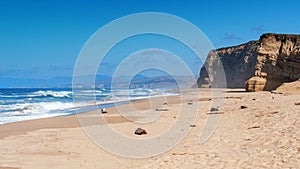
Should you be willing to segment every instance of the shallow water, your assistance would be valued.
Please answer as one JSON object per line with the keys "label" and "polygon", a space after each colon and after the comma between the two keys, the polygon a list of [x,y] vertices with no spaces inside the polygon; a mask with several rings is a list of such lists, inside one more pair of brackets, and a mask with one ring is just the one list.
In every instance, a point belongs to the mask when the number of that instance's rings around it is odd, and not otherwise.
{"label": "shallow water", "polygon": [[116,90],[104,89],[77,89],[73,91],[71,88],[49,88],[45,89],[37,88],[29,88],[21,89],[14,88],[10,89],[0,89],[0,124],[19,121],[34,119],[67,115],[93,110],[100,108],[114,106],[115,103],[122,103],[134,100],[165,95],[172,95],[176,93],[169,92],[165,89],[120,89]]}

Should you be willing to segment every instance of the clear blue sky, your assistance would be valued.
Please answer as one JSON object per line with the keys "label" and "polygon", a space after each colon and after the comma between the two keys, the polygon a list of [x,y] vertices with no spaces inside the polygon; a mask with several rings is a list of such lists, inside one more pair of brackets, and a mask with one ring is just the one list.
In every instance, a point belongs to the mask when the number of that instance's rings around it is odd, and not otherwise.
{"label": "clear blue sky", "polygon": [[[235,45],[251,40],[258,39],[261,34],[267,32],[300,34],[300,9],[299,11],[300,1],[296,0],[275,1],[269,0],[233,0],[229,1],[205,0],[150,0],[120,0],[94,1],[84,0],[80,1],[72,0],[67,0],[63,1],[59,0],[1,0],[0,5],[0,55],[1,59],[0,66],[0,77],[28,77],[45,78],[59,76],[71,76],[76,59],[82,47],[91,35],[100,28],[111,21],[126,15],[141,12],[161,12],[176,15],[193,23],[206,34],[216,48]],[[112,60],[107,62],[107,69],[114,64]]]}

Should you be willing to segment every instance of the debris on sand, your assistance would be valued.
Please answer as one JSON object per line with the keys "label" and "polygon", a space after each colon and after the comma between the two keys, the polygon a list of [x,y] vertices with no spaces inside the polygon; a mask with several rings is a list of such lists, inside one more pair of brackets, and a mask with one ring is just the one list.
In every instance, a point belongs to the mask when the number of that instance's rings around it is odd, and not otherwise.
{"label": "debris on sand", "polygon": [[255,117],[259,117],[268,116],[268,117],[275,114],[280,113],[278,111],[274,111],[272,112],[264,113],[256,114]]}
{"label": "debris on sand", "polygon": [[199,101],[211,101],[213,99],[209,98],[200,98]]}
{"label": "debris on sand", "polygon": [[172,155],[185,155],[186,153],[187,152],[183,152],[179,153],[172,153]]}
{"label": "debris on sand", "polygon": [[143,135],[147,134],[146,130],[141,128],[138,128],[136,129],[134,134],[139,135]]}
{"label": "debris on sand", "polygon": [[216,108],[212,107],[210,110],[211,112],[218,111],[220,111]]}
{"label": "debris on sand", "polygon": [[253,129],[260,128],[260,126],[253,126],[251,127],[247,128],[249,129]]}
{"label": "debris on sand", "polygon": [[164,108],[157,108],[154,110],[159,111],[168,111],[170,109]]}
{"label": "debris on sand", "polygon": [[240,109],[244,109],[249,108],[247,106],[243,106],[243,104],[240,108]]}
{"label": "debris on sand", "polygon": [[206,113],[209,114],[224,114],[224,112],[223,111],[219,111],[219,109],[214,107],[212,107],[209,112]]}
{"label": "debris on sand", "polygon": [[224,114],[224,112],[220,111],[215,111],[213,112],[207,112],[208,115],[219,114]]}
{"label": "debris on sand", "polygon": [[106,111],[104,107],[102,110],[101,108],[101,113],[104,114],[108,112]]}

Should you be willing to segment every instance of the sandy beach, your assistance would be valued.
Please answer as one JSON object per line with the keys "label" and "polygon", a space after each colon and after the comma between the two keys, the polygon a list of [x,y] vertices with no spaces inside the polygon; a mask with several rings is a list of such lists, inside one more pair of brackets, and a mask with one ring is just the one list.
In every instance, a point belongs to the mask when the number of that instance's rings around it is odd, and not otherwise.
{"label": "sandy beach", "polygon": [[90,0],[66,1],[52,0],[10,1],[1,0],[0,5],[1,26],[0,31],[0,169],[209,169],[300,169],[300,21],[300,1],[234,1],[201,1],[197,0],[185,1],[101,1]]}
{"label": "sandy beach", "polygon": [[[98,110],[80,114],[84,117],[92,117],[88,124],[90,126],[104,125],[98,117],[103,117],[110,126],[121,134],[131,138],[142,139],[154,137],[165,131],[174,125],[179,117],[179,110],[183,115],[192,110],[198,113],[197,118],[193,124],[189,124],[190,130],[184,140],[171,150],[153,157],[138,159],[128,158],[115,155],[106,151],[95,144],[84,131],[76,115],[58,117],[4,124],[0,125],[0,168],[19,168],[30,169],[35,168],[39,169],[46,168],[84,168],[88,169],[111,168],[187,168],[195,169],[200,168],[296,168],[300,166],[300,93],[266,92],[247,92],[229,89],[224,90],[224,107],[218,112],[221,118],[213,135],[205,143],[200,143],[199,139],[208,118],[215,115],[210,111],[212,102],[216,96],[212,96],[210,90],[204,89],[189,89],[182,95],[151,99],[151,105],[148,99],[132,103],[135,110],[125,118],[118,114],[118,109],[127,110],[130,104],[109,108],[107,114],[101,114]],[[134,134],[135,129],[139,127],[146,129],[148,134],[140,136]],[[137,120],[142,121],[147,120],[142,124],[131,122]],[[147,115],[138,113],[147,109]],[[186,106],[192,106],[187,112]],[[147,122],[150,118],[151,122]]]}

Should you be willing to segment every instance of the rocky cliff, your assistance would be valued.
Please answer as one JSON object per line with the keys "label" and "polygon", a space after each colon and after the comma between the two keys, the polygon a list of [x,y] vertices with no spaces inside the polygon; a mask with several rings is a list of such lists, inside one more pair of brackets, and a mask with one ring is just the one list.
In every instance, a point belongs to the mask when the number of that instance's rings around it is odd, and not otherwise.
{"label": "rocky cliff", "polygon": [[273,90],[285,82],[291,82],[300,79],[300,35],[272,34],[263,34],[258,41],[251,41],[242,45],[214,50],[209,53],[206,61],[201,69],[199,78],[197,82],[198,87],[214,87],[214,85],[221,78],[216,78],[218,74],[216,70],[220,69],[224,70],[226,82],[228,88],[244,88],[248,91]]}

